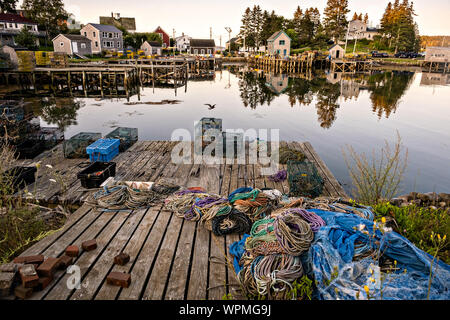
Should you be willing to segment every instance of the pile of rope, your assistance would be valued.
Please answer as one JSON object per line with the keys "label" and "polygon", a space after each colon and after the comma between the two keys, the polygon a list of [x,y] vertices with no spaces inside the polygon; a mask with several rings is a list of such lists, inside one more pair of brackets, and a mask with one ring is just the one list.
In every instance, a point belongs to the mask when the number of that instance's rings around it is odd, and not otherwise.
{"label": "pile of rope", "polygon": [[228,197],[229,202],[234,208],[248,216],[251,220],[253,222],[266,217],[274,210],[278,208],[282,195],[278,190],[270,189],[264,190],[248,187],[235,189]]}
{"label": "pile of rope", "polygon": [[303,268],[299,256],[308,251],[314,238],[314,234],[321,227],[325,225],[325,221],[313,212],[297,208],[283,208],[273,211],[269,216],[254,222],[249,236],[245,237],[244,250],[235,269],[238,273],[238,278],[245,294],[249,297],[257,298],[263,296],[269,299],[292,299],[293,282],[304,275]]}
{"label": "pile of rope", "polygon": [[243,234],[250,231],[251,222],[245,214],[236,209],[233,209],[228,200],[229,199],[213,194],[209,194],[198,188],[190,188],[176,193],[165,201],[165,208],[175,213],[179,217],[191,221],[198,221],[207,229],[211,231],[216,235],[221,236],[233,233]]}
{"label": "pile of rope", "polygon": [[279,163],[282,164],[287,164],[289,160],[297,161],[301,161],[305,159],[305,155],[300,151],[286,147],[280,147],[279,150]]}
{"label": "pile of rope", "polygon": [[373,220],[374,216],[372,211],[370,207],[363,206],[358,204],[346,201],[340,198],[334,197],[318,197],[314,199],[309,198],[305,197],[296,198],[288,203],[284,203],[284,208],[293,208],[312,209],[316,209],[328,211],[338,212],[350,214],[354,214],[364,219]]}
{"label": "pile of rope", "polygon": [[146,190],[132,188],[124,183],[119,182],[112,186],[105,186],[93,194],[87,202],[89,204],[95,208],[104,211],[111,211],[130,210],[150,207],[161,201],[169,194],[179,189],[179,186],[168,183],[160,182],[162,183],[154,183],[150,189],[144,189]]}

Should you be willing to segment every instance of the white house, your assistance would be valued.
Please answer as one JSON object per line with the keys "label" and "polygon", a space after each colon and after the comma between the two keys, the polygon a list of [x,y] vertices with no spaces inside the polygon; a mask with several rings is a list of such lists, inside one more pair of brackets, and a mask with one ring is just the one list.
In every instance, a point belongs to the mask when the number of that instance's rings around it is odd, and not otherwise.
{"label": "white house", "polygon": [[344,50],[340,45],[336,44],[329,48],[329,57],[333,60],[338,60],[343,59],[345,55],[345,51]]}
{"label": "white house", "polygon": [[161,55],[162,51],[162,46],[159,42],[155,41],[146,41],[141,45],[140,49],[143,50],[146,56],[153,55]]}
{"label": "white house", "polygon": [[178,37],[175,38],[176,42],[176,47],[179,52],[185,52],[189,51],[190,46],[190,42],[192,38],[188,36],[183,33],[182,36]]}
{"label": "white house", "polygon": [[23,16],[15,14],[7,13],[0,13],[0,45],[4,45],[17,46],[16,40],[16,36],[20,33],[23,28],[27,29],[31,34],[37,37],[36,45],[39,45],[39,38],[45,37],[45,33],[38,30],[38,24],[27,18]]}
{"label": "white house", "polygon": [[279,55],[285,57],[290,55],[291,39],[284,31],[278,31],[273,34],[267,41],[267,50],[268,54],[273,55]]}
{"label": "white house", "polygon": [[363,39],[373,40],[373,38],[377,35],[379,35],[379,30],[376,28],[369,28],[367,24],[362,21],[358,19],[357,19],[350,21],[348,27],[348,40]]}

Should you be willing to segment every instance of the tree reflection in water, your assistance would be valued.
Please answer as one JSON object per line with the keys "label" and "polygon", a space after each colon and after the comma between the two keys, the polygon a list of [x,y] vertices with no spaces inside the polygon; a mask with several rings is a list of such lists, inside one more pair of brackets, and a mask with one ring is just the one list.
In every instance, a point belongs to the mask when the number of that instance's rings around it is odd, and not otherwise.
{"label": "tree reflection in water", "polygon": [[35,114],[40,117],[49,124],[57,125],[59,129],[63,131],[69,126],[73,125],[77,125],[77,112],[80,108],[84,106],[84,102],[75,99],[70,97],[64,98],[45,97],[45,98],[40,99],[39,103],[34,104],[36,105]]}
{"label": "tree reflection in water", "polygon": [[229,71],[238,75],[240,96],[245,107],[256,108],[263,105],[270,105],[278,96],[287,95],[290,106],[309,106],[316,99],[315,106],[317,110],[318,120],[322,128],[330,128],[336,119],[336,111],[340,106],[338,101],[341,96],[345,100],[358,99],[361,90],[368,90],[373,110],[381,119],[384,113],[387,119],[398,107],[400,99],[411,85],[414,73],[410,72],[398,72],[394,71],[378,72],[370,74],[340,74],[316,75],[308,78],[305,74],[292,77],[286,75],[266,73],[259,71],[251,71],[233,68]]}

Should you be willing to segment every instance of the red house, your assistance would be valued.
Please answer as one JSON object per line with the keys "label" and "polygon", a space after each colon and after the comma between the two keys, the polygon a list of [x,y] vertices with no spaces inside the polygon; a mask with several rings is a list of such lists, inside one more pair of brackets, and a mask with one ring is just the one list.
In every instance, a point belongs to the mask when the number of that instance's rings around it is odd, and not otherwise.
{"label": "red house", "polygon": [[161,36],[163,43],[162,42],[162,47],[165,48],[170,47],[170,37],[159,25],[154,32],[155,33],[159,33]]}

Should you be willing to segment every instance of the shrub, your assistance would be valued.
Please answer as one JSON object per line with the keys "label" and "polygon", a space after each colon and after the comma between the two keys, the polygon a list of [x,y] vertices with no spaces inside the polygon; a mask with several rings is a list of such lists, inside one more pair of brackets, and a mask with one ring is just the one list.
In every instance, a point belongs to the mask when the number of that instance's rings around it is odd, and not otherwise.
{"label": "shrub", "polygon": [[[432,234],[438,234],[441,236],[450,235],[450,211],[443,209],[422,208],[415,205],[411,205],[404,207],[398,207],[385,202],[373,206],[374,211],[377,219],[383,217],[390,217],[395,219],[396,223],[396,231],[412,242],[420,249],[432,255],[435,255],[437,248],[436,242],[431,237]],[[439,250],[438,257],[446,263],[450,263],[450,242],[447,240],[442,249]]]}
{"label": "shrub", "polygon": [[385,141],[385,145],[379,152],[378,158],[373,150],[370,160],[364,153],[358,155],[351,146],[347,146],[348,154],[343,149],[343,153],[353,185],[353,195],[358,201],[368,204],[375,204],[381,200],[390,200],[398,193],[400,184],[403,178],[403,174],[406,168],[408,155],[408,151],[406,150],[404,159],[402,156],[402,145],[400,136],[397,132],[397,142],[392,150],[387,141]]}

